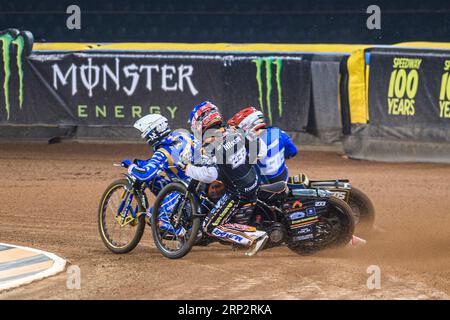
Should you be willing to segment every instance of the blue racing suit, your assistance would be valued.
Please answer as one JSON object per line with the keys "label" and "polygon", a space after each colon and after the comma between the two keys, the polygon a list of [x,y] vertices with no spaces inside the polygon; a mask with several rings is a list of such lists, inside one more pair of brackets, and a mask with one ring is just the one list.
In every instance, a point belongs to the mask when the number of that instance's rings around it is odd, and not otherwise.
{"label": "blue racing suit", "polygon": [[132,175],[142,182],[147,182],[155,195],[167,184],[173,181],[174,177],[188,182],[190,178],[175,164],[181,161],[180,157],[185,152],[193,156],[195,152],[196,140],[192,135],[187,133],[174,131],[162,140],[158,145],[154,147],[155,150],[153,156],[147,160],[136,160],[136,162],[128,167],[128,173]]}
{"label": "blue racing suit", "polygon": [[268,127],[259,138],[267,145],[267,155],[265,158],[258,160],[258,167],[262,183],[274,183],[280,181],[287,181],[289,176],[288,173],[288,169],[284,160],[294,157],[298,152],[297,148],[289,136],[282,130],[276,127]]}
{"label": "blue racing suit", "polygon": [[[145,182],[153,193],[157,195],[162,188],[176,178],[188,182],[190,179],[181,168],[177,167],[177,163],[181,162],[186,153],[190,159],[195,155],[196,147],[198,143],[192,135],[185,132],[180,132],[174,131],[167,136],[160,142],[154,146],[154,154],[150,159],[144,160],[136,160],[128,166],[128,173],[136,178],[140,181]],[[179,227],[176,231],[170,222],[170,217],[174,205],[177,201],[179,196],[176,192],[165,198],[159,214],[160,228],[178,235],[183,235],[185,231],[183,227]],[[152,208],[150,208],[146,218],[149,223],[152,213]]]}

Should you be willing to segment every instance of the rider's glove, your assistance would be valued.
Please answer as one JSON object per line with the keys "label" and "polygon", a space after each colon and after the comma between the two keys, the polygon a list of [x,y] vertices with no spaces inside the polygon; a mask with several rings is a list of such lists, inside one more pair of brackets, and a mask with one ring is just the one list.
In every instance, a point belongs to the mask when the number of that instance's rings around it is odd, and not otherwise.
{"label": "rider's glove", "polygon": [[127,168],[132,164],[134,163],[129,159],[124,159],[126,160],[122,160],[121,165],[123,167]]}
{"label": "rider's glove", "polygon": [[190,162],[191,164],[192,154],[190,148],[186,148],[181,154],[180,153],[179,160],[176,165],[182,169],[182,170],[186,170],[187,167]]}

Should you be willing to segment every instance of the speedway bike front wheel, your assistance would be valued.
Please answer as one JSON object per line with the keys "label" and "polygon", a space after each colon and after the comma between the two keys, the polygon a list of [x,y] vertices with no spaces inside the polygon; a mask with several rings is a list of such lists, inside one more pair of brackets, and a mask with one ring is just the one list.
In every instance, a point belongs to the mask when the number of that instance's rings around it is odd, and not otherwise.
{"label": "speedway bike front wheel", "polygon": [[201,223],[201,218],[196,215],[198,207],[197,202],[192,194],[185,185],[179,182],[173,182],[164,187],[158,194],[155,200],[152,212],[151,220],[152,234],[155,244],[159,251],[166,257],[172,259],[179,259],[186,255],[192,248],[196,241]]}
{"label": "speedway bike front wheel", "polygon": [[100,236],[105,246],[114,253],[119,254],[128,253],[137,246],[141,239],[146,225],[145,218],[145,214],[141,213],[146,211],[142,206],[136,193],[128,180],[124,179],[120,179],[115,181],[109,185],[102,196],[98,211],[98,227]]}

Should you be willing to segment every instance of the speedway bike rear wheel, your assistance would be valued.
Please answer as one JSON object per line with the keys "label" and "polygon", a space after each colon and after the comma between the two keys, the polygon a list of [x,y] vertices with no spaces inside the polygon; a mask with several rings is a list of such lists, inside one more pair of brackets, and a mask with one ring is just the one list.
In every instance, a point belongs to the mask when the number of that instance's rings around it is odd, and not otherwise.
{"label": "speedway bike rear wheel", "polygon": [[336,247],[344,246],[349,243],[353,235],[355,227],[352,210],[348,204],[342,200],[331,196],[328,200],[329,204],[329,207],[327,212],[320,215],[318,223],[316,225],[316,230],[312,241],[295,243],[288,244],[288,248],[300,255],[310,254],[322,249]]}
{"label": "speedway bike rear wheel", "polygon": [[360,190],[352,186],[349,196],[348,203],[352,210],[355,221],[356,228],[355,233],[360,236],[367,236],[373,228],[375,217],[375,209],[373,204],[369,197]]}
{"label": "speedway bike rear wheel", "polygon": [[[164,187],[158,194],[155,200],[151,220],[152,234],[156,247],[166,258],[175,259],[181,258],[187,254],[196,242],[201,223],[201,218],[196,215],[198,207],[197,202],[184,184],[177,182],[173,182]],[[178,234],[178,230],[185,229],[182,235]],[[172,230],[168,230],[167,226],[169,226]]]}
{"label": "speedway bike rear wheel", "polygon": [[145,218],[145,214],[141,214],[146,211],[142,206],[130,183],[125,179],[121,179],[115,181],[108,186],[101,199],[98,211],[98,226],[100,237],[107,248],[114,253],[119,254],[128,253],[137,246],[141,239],[146,225]]}

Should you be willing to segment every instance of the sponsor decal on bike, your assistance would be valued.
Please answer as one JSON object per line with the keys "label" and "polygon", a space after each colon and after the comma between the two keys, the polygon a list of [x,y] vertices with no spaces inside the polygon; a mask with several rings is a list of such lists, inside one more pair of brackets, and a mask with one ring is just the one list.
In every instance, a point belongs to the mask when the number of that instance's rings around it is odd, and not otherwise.
{"label": "sponsor decal on bike", "polygon": [[290,227],[290,229],[295,229],[300,228],[305,226],[314,224],[314,223],[318,222],[318,221],[317,217],[310,217],[312,218],[307,218],[299,220],[293,221]]}
{"label": "sponsor decal on bike", "polygon": [[306,209],[306,215],[309,216],[307,217],[316,216],[316,211],[314,207]]}
{"label": "sponsor decal on bike", "polygon": [[309,234],[300,236],[293,237],[294,242],[295,241],[301,241],[313,239],[313,234]]}
{"label": "sponsor decal on bike", "polygon": [[283,204],[283,210],[287,213],[298,212],[299,210],[299,209],[303,208],[303,204],[301,201],[297,200],[292,203],[289,203]]}
{"label": "sponsor decal on bike", "polygon": [[303,206],[302,202],[301,202],[298,200],[297,200],[292,204],[292,208],[302,208]]}
{"label": "sponsor decal on bike", "polygon": [[348,194],[346,191],[342,191],[330,190],[331,191],[333,196],[341,200],[346,201],[347,197],[347,193]]}
{"label": "sponsor decal on bike", "polygon": [[219,229],[215,228],[212,233],[214,235],[221,238],[227,238],[233,241],[241,243],[242,242],[248,239],[243,239],[245,238],[241,236],[230,232],[223,231]]}
{"label": "sponsor decal on bike", "polygon": [[322,207],[326,205],[326,201],[317,201],[316,203],[315,201],[315,206],[318,207]]}
{"label": "sponsor decal on bike", "polygon": [[300,219],[305,217],[305,212],[301,211],[297,211],[299,212],[295,212],[289,215],[289,217],[291,220],[295,220]]}
{"label": "sponsor decal on bike", "polygon": [[312,228],[310,227],[304,227],[306,228],[302,228],[298,230],[297,229],[297,234],[301,234],[310,233],[312,232]]}
{"label": "sponsor decal on bike", "polygon": [[[275,59],[272,57],[268,57],[264,58],[259,58],[252,60],[256,67],[256,79],[258,87],[259,106],[260,106],[262,112],[266,114],[269,124],[272,125],[272,105],[271,103],[273,87],[272,86],[272,66],[275,66],[275,75],[277,94],[278,94],[277,98],[278,107],[277,109],[279,118],[283,115],[282,87],[281,83],[282,61],[283,60],[279,58]],[[264,96],[263,89],[263,79],[265,80],[265,94]],[[265,74],[263,78],[263,72],[263,71],[265,68]]]}

